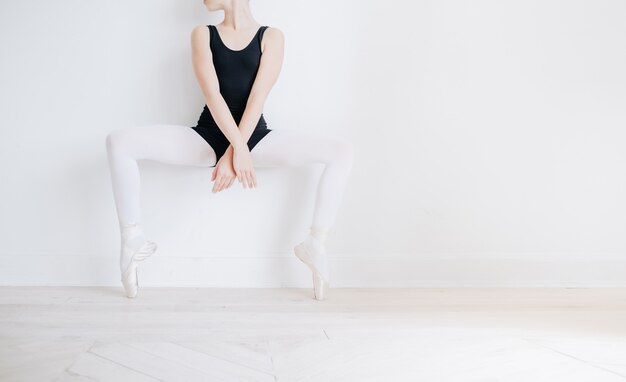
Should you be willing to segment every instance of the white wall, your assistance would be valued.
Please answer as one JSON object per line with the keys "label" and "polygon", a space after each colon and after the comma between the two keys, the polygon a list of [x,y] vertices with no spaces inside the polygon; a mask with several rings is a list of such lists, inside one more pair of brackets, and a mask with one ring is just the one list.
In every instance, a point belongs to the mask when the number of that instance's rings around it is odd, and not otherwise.
{"label": "white wall", "polygon": [[[253,13],[262,24],[281,27],[286,36],[285,66],[263,112],[270,127],[323,131],[352,139],[356,149],[354,170],[337,222],[328,243],[334,287],[381,286],[626,286],[626,70],[626,2],[619,0],[440,1],[326,2],[252,0]],[[0,231],[0,284],[5,285],[120,285],[117,263],[119,236],[103,140],[112,128],[159,123],[195,125],[204,103],[190,63],[189,35],[194,25],[220,22],[221,13],[209,14],[200,1],[38,1],[0,3]],[[159,243],[159,251],[139,269],[143,286],[311,286],[311,277],[290,251],[308,230],[319,165],[295,169],[258,169],[259,189],[247,191],[237,184],[223,193],[211,194],[210,169],[190,168],[141,161],[143,222],[149,237]]]}

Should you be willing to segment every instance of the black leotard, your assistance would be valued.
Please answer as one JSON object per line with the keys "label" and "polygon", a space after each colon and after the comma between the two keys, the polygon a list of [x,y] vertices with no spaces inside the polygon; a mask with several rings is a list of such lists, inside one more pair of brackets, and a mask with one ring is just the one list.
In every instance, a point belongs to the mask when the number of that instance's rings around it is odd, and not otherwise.
{"label": "black leotard", "polygon": [[[229,108],[237,125],[239,125],[252,87],[254,83],[260,62],[262,37],[268,26],[261,26],[248,46],[238,51],[232,50],[223,43],[214,25],[206,25],[210,30],[210,45],[213,62],[219,82],[220,92]],[[192,128],[205,139],[210,146],[215,150],[217,157],[216,165],[230,144],[226,137],[217,125],[208,108],[205,104],[196,126]],[[259,120],[247,143],[249,150],[253,149],[256,144],[272,130],[268,128],[262,113]]]}

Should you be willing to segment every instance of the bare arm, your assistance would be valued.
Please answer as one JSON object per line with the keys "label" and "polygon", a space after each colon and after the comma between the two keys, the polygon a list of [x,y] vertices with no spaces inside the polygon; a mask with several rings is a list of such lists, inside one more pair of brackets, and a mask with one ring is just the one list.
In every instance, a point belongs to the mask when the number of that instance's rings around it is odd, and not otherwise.
{"label": "bare arm", "polygon": [[271,89],[277,80],[282,66],[284,53],[284,36],[281,30],[277,28],[271,27],[265,31],[263,41],[264,45],[263,52],[261,56],[260,65],[243,114],[239,126],[240,131],[245,142],[249,140],[259,120],[262,113],[264,104]]}
{"label": "bare arm", "polygon": [[206,104],[213,118],[220,129],[234,148],[239,147],[246,144],[247,140],[243,138],[241,133],[220,91],[218,78],[213,64],[212,55],[209,44],[209,30],[206,26],[202,25],[194,28],[191,35],[192,55],[192,59],[193,69],[204,96]]}

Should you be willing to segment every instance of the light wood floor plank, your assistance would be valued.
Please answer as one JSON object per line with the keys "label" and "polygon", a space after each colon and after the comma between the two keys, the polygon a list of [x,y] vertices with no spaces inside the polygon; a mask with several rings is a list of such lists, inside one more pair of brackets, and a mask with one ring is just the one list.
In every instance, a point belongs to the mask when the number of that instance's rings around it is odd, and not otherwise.
{"label": "light wood floor plank", "polygon": [[141,288],[137,299],[127,299],[120,288],[94,287],[0,287],[0,381],[249,381],[278,382],[317,381],[393,381],[466,382],[507,381],[626,382],[626,288],[501,288],[331,289],[327,301],[313,300],[309,289],[263,289]]}

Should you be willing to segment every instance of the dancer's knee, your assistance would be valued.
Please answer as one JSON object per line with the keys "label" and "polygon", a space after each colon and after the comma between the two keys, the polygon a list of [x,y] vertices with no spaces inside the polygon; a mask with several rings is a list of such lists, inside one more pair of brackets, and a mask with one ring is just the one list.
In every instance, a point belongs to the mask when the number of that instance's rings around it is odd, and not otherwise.
{"label": "dancer's knee", "polygon": [[117,129],[110,131],[107,135],[105,140],[107,152],[110,154],[117,150],[119,150],[123,147],[126,140],[124,132],[122,129]]}
{"label": "dancer's knee", "polygon": [[113,130],[108,133],[106,137],[105,142],[107,152],[111,153],[116,145],[117,139],[115,130]]}

